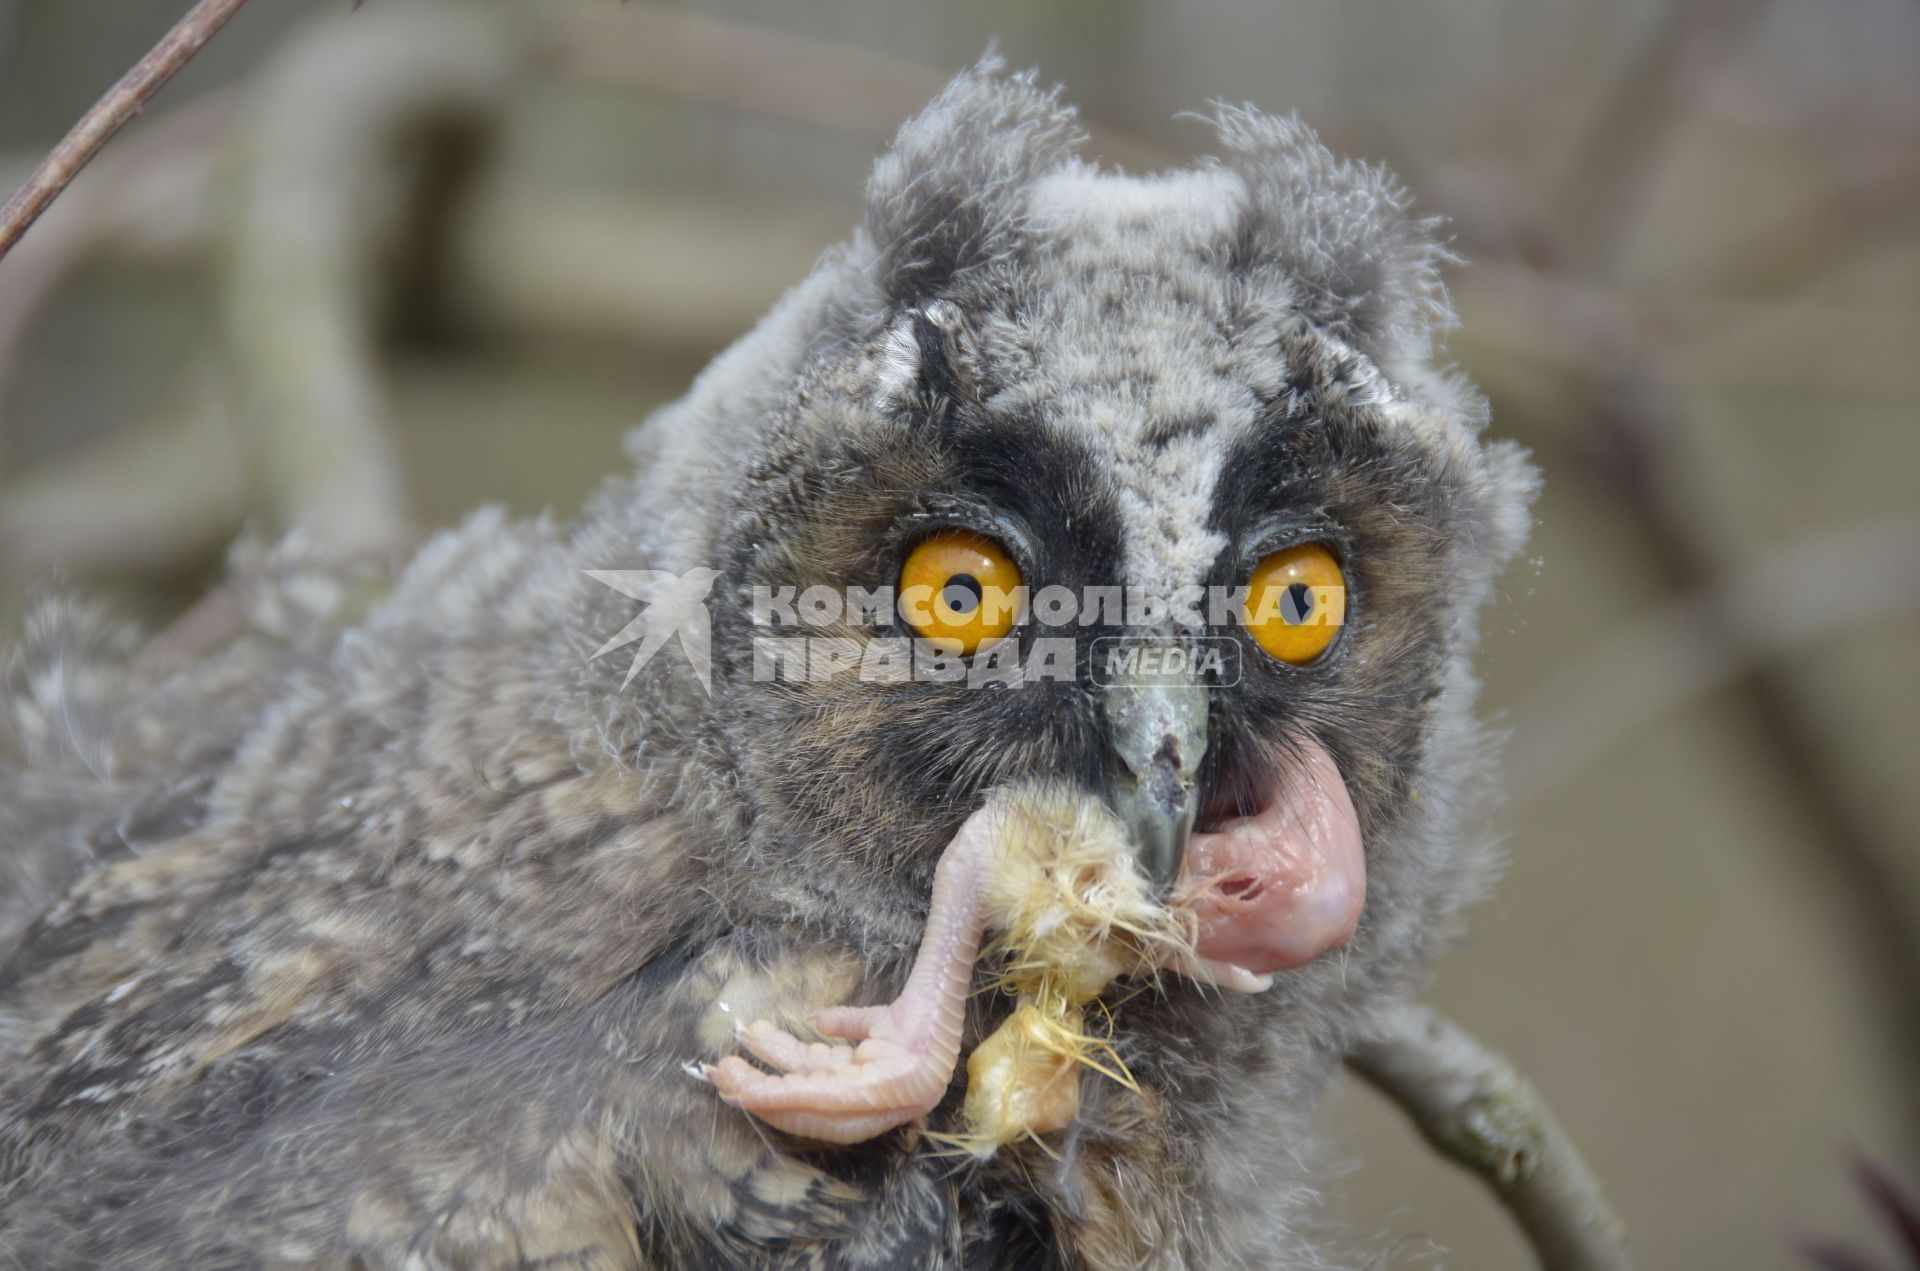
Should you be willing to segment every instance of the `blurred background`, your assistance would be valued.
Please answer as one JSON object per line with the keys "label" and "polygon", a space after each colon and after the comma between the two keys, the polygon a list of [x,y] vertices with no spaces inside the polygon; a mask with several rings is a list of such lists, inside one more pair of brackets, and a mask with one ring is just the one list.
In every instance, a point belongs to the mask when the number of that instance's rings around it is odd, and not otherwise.
{"label": "blurred background", "polygon": [[[110,594],[158,628],[210,584],[235,537],[298,524],[385,553],[485,502],[564,516],[624,460],[621,433],[671,396],[853,224],[868,163],[901,119],[988,44],[1068,85],[1107,161],[1149,169],[1207,149],[1206,127],[1178,115],[1217,98],[1302,114],[1338,151],[1390,163],[1425,207],[1452,217],[1457,361],[1492,397],[1495,430],[1532,446],[1548,478],[1529,559],[1509,575],[1484,648],[1489,707],[1512,731],[1506,801],[1488,828],[1507,844],[1511,873],[1434,986],[1436,1004],[1530,1073],[1607,1184],[1645,1268],[1805,1267],[1808,1242],[1843,1241],[1900,1266],[1849,1172],[1856,1153],[1920,1180],[1920,150],[1920,7],[1908,0],[1457,0],[1453,3],[1010,0],[939,8],[860,0],[730,2],[254,0],[0,264],[0,625],[11,627],[35,585],[56,572]],[[1482,1187],[1430,1153],[1391,1106],[1350,1080],[1332,1099],[1327,1222],[1351,1229],[1384,1266],[1524,1268],[1526,1249]],[[187,8],[186,0],[0,0],[0,183],[11,189],[83,110]]]}

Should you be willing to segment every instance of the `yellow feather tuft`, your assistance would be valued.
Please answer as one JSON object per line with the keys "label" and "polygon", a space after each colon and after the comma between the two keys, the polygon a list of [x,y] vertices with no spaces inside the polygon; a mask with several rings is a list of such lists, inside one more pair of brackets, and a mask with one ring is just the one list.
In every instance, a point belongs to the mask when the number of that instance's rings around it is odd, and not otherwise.
{"label": "yellow feather tuft", "polygon": [[967,1133],[940,1137],[982,1159],[1009,1141],[1068,1126],[1077,1113],[1082,1067],[1133,1090],[1135,1082],[1109,1039],[1089,1032],[1085,1008],[1121,975],[1143,973],[1194,947],[1191,918],[1160,903],[1134,864],[1131,845],[1123,827],[1103,806],[1083,796],[1041,788],[1014,801],[996,841],[998,853],[984,893],[992,936],[987,952],[1003,959],[995,987],[1016,997],[1015,1012],[970,1056],[964,1109]]}

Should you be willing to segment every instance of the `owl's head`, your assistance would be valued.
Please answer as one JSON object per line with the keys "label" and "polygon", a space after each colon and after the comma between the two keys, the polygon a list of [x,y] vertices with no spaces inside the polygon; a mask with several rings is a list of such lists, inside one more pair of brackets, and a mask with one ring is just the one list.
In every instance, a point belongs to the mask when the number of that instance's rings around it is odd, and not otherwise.
{"label": "owl's head", "polygon": [[1435,335],[1451,320],[1438,270],[1446,251],[1387,174],[1333,157],[1300,123],[1227,108],[1215,116],[1222,155],[1177,172],[1128,176],[1080,160],[1074,114],[1051,92],[989,60],[952,82],[876,165],[863,226],[636,441],[646,461],[628,528],[666,568],[714,567],[712,713],[761,849],[917,889],[956,824],[996,786],[1045,781],[1112,810],[1132,830],[1143,869],[1163,882],[1177,873],[1190,836],[1260,811],[1288,762],[1309,751],[1333,758],[1366,845],[1369,897],[1356,949],[1404,963],[1472,885],[1472,861],[1453,836],[1460,792],[1480,764],[1468,660],[1495,573],[1523,541],[1533,474],[1516,448],[1485,443],[1480,399],[1433,364]]}

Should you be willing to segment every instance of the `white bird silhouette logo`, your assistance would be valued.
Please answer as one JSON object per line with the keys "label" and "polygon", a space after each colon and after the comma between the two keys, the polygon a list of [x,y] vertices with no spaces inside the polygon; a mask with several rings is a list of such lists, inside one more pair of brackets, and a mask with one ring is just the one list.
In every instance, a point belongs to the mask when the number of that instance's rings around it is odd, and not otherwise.
{"label": "white bird silhouette logo", "polygon": [[710,619],[704,603],[720,571],[698,566],[680,575],[662,570],[585,570],[586,575],[627,597],[643,602],[647,607],[588,658],[589,662],[636,640],[640,641],[622,685],[624,689],[669,639],[676,636],[704,690],[710,695]]}

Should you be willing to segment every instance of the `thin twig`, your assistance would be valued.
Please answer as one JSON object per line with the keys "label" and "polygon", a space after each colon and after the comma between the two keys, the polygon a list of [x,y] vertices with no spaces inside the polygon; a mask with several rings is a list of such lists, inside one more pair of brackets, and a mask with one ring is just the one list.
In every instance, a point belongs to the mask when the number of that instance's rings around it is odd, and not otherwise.
{"label": "thin twig", "polygon": [[118,130],[140,113],[150,98],[166,83],[234,16],[247,0],[201,0],[168,33],[91,108],[0,210],[0,257],[4,257],[37,218]]}
{"label": "thin twig", "polygon": [[1509,1062],[1427,1007],[1403,1006],[1390,1013],[1377,1035],[1354,1048],[1347,1065],[1397,1104],[1436,1150],[1482,1177],[1524,1229],[1544,1271],[1631,1271],[1623,1226],[1610,1208],[1593,1173],[1534,1088]]}

